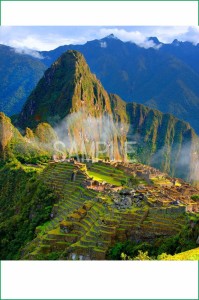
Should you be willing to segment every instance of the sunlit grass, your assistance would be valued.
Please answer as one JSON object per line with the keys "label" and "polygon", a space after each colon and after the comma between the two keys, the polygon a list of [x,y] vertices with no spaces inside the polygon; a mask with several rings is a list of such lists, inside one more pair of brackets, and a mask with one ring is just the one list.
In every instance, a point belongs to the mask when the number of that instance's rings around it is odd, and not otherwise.
{"label": "sunlit grass", "polygon": [[162,259],[165,260],[199,260],[199,247],[191,250],[189,250],[178,254],[172,255],[174,256],[170,255],[165,256],[167,255],[164,256],[166,257]]}
{"label": "sunlit grass", "polygon": [[87,171],[87,172],[90,178],[91,176],[93,179],[94,180],[101,182],[105,181],[110,184],[116,185],[117,186],[121,186],[121,180],[116,180],[116,179],[109,176],[100,174],[99,172]]}

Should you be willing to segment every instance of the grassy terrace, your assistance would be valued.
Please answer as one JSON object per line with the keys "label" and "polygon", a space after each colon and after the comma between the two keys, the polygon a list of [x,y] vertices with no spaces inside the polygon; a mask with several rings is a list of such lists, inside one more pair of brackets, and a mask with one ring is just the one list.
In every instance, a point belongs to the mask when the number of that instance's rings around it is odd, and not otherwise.
{"label": "grassy terrace", "polygon": [[[129,177],[122,171],[112,167],[108,164],[96,163],[89,167],[88,171],[83,167],[67,163],[57,163],[48,165],[41,175],[46,184],[54,188],[58,196],[59,200],[54,206],[53,211],[54,217],[42,226],[36,228],[37,237],[31,244],[27,257],[31,259],[46,259],[46,256],[64,259],[81,259],[81,257],[98,260],[105,259],[108,249],[117,241],[124,241],[133,236],[139,239],[140,235],[145,239],[161,235],[169,236],[178,232],[184,224],[184,219],[179,216],[175,216],[167,214],[155,214],[152,212],[146,213],[148,206],[141,208],[143,209],[134,208],[123,211],[119,211],[112,207],[112,200],[110,196],[90,189],[85,188],[82,184],[88,175],[99,181],[104,181],[117,186],[121,186],[121,181]],[[73,224],[69,232],[64,232],[59,228],[62,221],[67,222],[65,224]],[[75,171],[76,176],[74,182],[71,178]]]}
{"label": "grassy terrace", "polygon": [[[39,239],[37,243],[37,249],[32,254],[34,257],[43,252],[43,244],[47,245],[46,238],[48,241],[48,235],[55,230],[54,234],[60,235],[60,233],[58,234],[60,221],[66,219],[68,215],[72,213],[81,208],[84,203],[92,199],[96,196],[97,192],[83,188],[81,184],[86,178],[86,174],[80,171],[78,167],[74,165],[67,163],[59,163],[55,164],[50,164],[44,171],[41,175],[44,181],[48,185],[54,188],[55,193],[59,196],[59,202],[54,205],[53,212],[54,216],[51,221],[47,222],[42,226],[37,227],[36,231]],[[72,174],[76,172],[75,181],[72,181]]]}
{"label": "grassy terrace", "polygon": [[112,184],[117,186],[121,186],[121,181],[125,181],[130,178],[130,176],[126,174],[121,170],[117,169],[113,167],[109,164],[98,163],[94,163],[90,168],[87,168],[87,174],[95,180],[99,181],[100,182],[106,181],[107,183]]}

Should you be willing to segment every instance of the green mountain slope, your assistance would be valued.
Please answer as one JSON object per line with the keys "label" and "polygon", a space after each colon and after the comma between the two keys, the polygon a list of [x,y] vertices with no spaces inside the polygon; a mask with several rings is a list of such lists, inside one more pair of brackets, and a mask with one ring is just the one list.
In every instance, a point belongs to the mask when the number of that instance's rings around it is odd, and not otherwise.
{"label": "green mountain slope", "polygon": [[[33,128],[41,122],[48,122],[52,125],[57,127],[58,132],[62,132],[60,139],[64,142],[67,135],[70,140],[70,146],[75,139],[79,150],[81,142],[86,140],[89,148],[93,141],[97,141],[101,140],[107,144],[113,143],[115,151],[112,156],[117,159],[124,159],[124,154],[125,140],[138,142],[135,148],[135,158],[144,163],[150,164],[173,175],[189,179],[191,178],[192,170],[195,166],[193,153],[198,153],[198,138],[193,130],[188,123],[181,121],[173,116],[168,114],[163,114],[157,110],[151,109],[139,104],[131,103],[126,104],[121,98],[113,94],[108,95],[98,80],[90,71],[83,56],[76,51],[70,50],[62,55],[45,73],[43,77],[30,95],[19,116],[16,125],[23,129],[28,126]],[[64,120],[65,127],[61,126],[61,130],[59,125],[61,120]],[[107,151],[107,156],[111,159],[111,153]],[[193,173],[197,173],[198,167]]]}
{"label": "green mountain slope", "polygon": [[100,40],[96,40],[90,41],[83,45],[66,45],[47,52],[41,52],[44,58],[44,62],[49,66],[52,63],[64,52],[70,49],[80,51],[85,57],[91,69],[101,81],[106,90],[110,93],[115,93],[128,102],[132,101],[146,105],[159,110],[165,113],[172,113],[177,117],[190,123],[195,130],[199,132],[198,114],[199,108],[199,89],[198,85],[199,77],[198,59],[199,45],[193,45],[192,43],[175,41],[170,44],[166,44],[159,42],[156,37],[151,39],[158,49],[153,48],[153,47],[146,49],[131,42],[123,42],[115,37],[113,34]]}
{"label": "green mountain slope", "polygon": [[35,231],[36,227],[42,224],[50,219],[50,213],[56,200],[56,196],[53,192],[51,188],[45,185],[39,176],[39,174],[42,170],[42,168],[27,167],[16,161],[15,162],[11,162],[0,169],[0,204],[1,208],[0,221],[0,234],[1,240],[0,245],[1,259],[19,259],[21,255],[20,248],[23,247],[35,237]]}
{"label": "green mountain slope", "polygon": [[13,126],[10,119],[2,113],[0,113],[0,164],[3,165],[8,161],[17,160],[23,163],[30,163],[41,162],[49,159],[52,155],[53,148],[53,144],[57,139],[57,135],[49,124],[45,123],[41,123],[35,128],[34,133],[30,128],[26,128],[24,136]]}
{"label": "green mountain slope", "polygon": [[[113,255],[122,250],[120,246],[127,246],[126,250],[132,250],[126,242],[130,242],[134,248],[143,250],[147,247],[158,255],[166,252],[172,254],[197,247],[198,225],[198,215],[194,214],[194,222],[190,223],[193,213],[186,213],[186,206],[191,200],[191,196],[199,192],[199,190],[182,181],[175,181],[167,175],[161,173],[153,168],[139,164],[110,163],[78,164],[68,162],[56,163],[50,162],[45,165],[27,165],[16,163],[10,163],[0,169],[0,205],[3,212],[0,216],[1,240],[1,259],[37,259],[47,260],[51,259],[74,260],[102,260],[107,259],[108,252],[115,246],[115,250],[113,254],[112,259],[121,259]],[[151,172],[152,180],[150,185],[141,177],[147,170]],[[170,198],[176,195],[181,201],[180,205],[173,205]],[[191,203],[197,208],[197,199]],[[183,238],[179,239],[180,233],[184,233]],[[134,175],[135,170],[139,170],[139,174]],[[118,192],[115,187],[119,188]]]}
{"label": "green mountain slope", "polygon": [[110,101],[107,93],[103,88],[101,84],[91,72],[83,56],[79,53],[75,51],[69,51],[64,54],[47,70],[42,78],[27,100],[20,115],[18,124],[22,127],[27,125],[32,127],[39,123],[41,120],[50,123],[54,125],[68,114],[82,109],[86,108],[92,116],[97,116],[106,111],[110,113]]}
{"label": "green mountain slope", "polygon": [[196,132],[199,132],[198,114],[199,108],[199,90],[198,86],[199,76],[199,69],[197,61],[199,50],[199,45],[193,45],[192,43],[175,41],[170,44],[165,44],[158,41],[157,38],[149,38],[157,47],[145,49],[131,42],[123,42],[112,35],[99,40],[90,41],[83,45],[68,45],[62,46],[50,51],[37,52],[35,57],[18,53],[12,48],[6,46],[0,45],[0,58],[1,62],[0,73],[2,79],[0,86],[0,110],[9,115],[18,113],[22,107],[30,93],[43,74],[44,70],[57,60],[62,54],[68,50],[75,50],[79,51],[84,55],[91,70],[101,81],[106,90],[110,93],[116,93],[127,102],[132,101],[143,104],[166,113],[171,113],[183,120],[189,122]]}
{"label": "green mountain slope", "polygon": [[10,116],[14,114],[19,113],[27,97],[43,75],[44,71],[46,68],[44,64],[40,60],[29,55],[22,54],[16,53],[14,48],[11,48],[0,44],[0,79],[1,77],[0,86],[0,110]]}
{"label": "green mountain slope", "polygon": [[169,114],[163,114],[159,111],[134,103],[127,103],[127,112],[131,126],[128,134],[135,136],[135,140],[138,142],[137,151],[140,158],[143,163],[152,165],[163,170],[172,175],[183,178],[187,178],[187,174],[192,174],[192,171],[196,162],[193,162],[193,154],[195,147],[198,147],[198,137],[188,123],[182,121]]}

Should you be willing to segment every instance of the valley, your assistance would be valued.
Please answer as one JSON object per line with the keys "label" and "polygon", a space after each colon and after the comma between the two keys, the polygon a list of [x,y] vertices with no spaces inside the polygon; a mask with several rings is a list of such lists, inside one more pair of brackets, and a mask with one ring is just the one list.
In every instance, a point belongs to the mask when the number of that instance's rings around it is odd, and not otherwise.
{"label": "valley", "polygon": [[187,259],[198,258],[199,232],[199,139],[191,125],[170,115],[134,102],[127,103],[115,94],[109,94],[96,76],[91,71],[83,55],[76,50],[69,50],[61,55],[44,74],[27,99],[20,113],[9,118],[1,111],[0,116],[0,203],[1,259],[34,260],[102,260],[141,259],[162,260],[182,254]]}

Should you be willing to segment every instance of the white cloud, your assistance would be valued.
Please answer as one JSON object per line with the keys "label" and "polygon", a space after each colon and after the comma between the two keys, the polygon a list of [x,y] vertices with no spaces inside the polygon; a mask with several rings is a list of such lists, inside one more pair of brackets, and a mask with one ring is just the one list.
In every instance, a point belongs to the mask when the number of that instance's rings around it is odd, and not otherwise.
{"label": "white cloud", "polygon": [[38,51],[26,48],[14,48],[14,49],[16,53],[29,55],[35,58],[42,59],[43,59],[43,57]]}
{"label": "white cloud", "polygon": [[179,40],[183,41],[187,41],[191,42],[195,45],[197,45],[199,42],[199,28],[197,27],[189,27],[186,32],[182,33],[179,37]]}
{"label": "white cloud", "polygon": [[114,28],[103,28],[101,29],[100,30],[100,36],[103,37],[107,35],[114,34],[116,37],[125,42],[129,42],[129,41],[134,43],[141,47],[145,48],[149,48],[152,47],[156,49],[159,49],[161,45],[156,45],[152,40],[148,40],[148,36],[145,35],[141,32],[137,30],[135,31],[128,31],[124,29]]}
{"label": "white cloud", "polygon": [[145,39],[144,35],[141,32],[137,31],[126,31],[125,29],[113,28],[102,28],[101,30],[100,28],[100,33],[101,37],[107,36],[108,35],[113,34],[120,39],[124,41],[133,41],[137,43],[140,43],[144,41]]}
{"label": "white cloud", "polygon": [[164,27],[149,27],[145,33],[145,35],[147,34],[151,36],[155,36],[158,37],[159,40],[164,43],[171,43],[173,40],[178,39],[178,40],[183,42],[187,41],[192,43],[195,45],[199,43],[199,27],[177,26],[172,26],[174,27],[168,26]]}
{"label": "white cloud", "polygon": [[148,41],[148,37],[154,36],[164,43],[171,43],[174,39],[178,39],[180,41],[189,41],[195,44],[199,43],[199,27],[177,26],[165,26],[161,27],[155,26],[151,26],[113,27],[101,27],[97,26],[93,27],[86,27],[78,26],[74,27],[68,26],[58,26],[50,27],[46,26],[20,27],[10,27],[0,26],[0,43],[16,48],[24,49],[32,49],[36,51],[40,50],[40,51],[44,50],[48,51],[56,48],[62,45],[75,44],[82,44],[95,39],[100,39],[112,33],[117,37],[123,41],[130,41],[135,43],[141,47],[148,48],[152,47],[157,49],[159,47],[152,40]]}
{"label": "white cloud", "polygon": [[[4,44],[18,49],[25,48],[31,49],[39,51],[48,51],[56,48],[62,45],[75,44],[84,43],[88,40],[83,35],[77,36],[73,34],[67,32],[68,27],[63,27],[59,34],[59,27],[53,27],[54,33],[50,27],[14,27],[0,26],[0,44]],[[63,28],[65,28],[64,32]]]}
{"label": "white cloud", "polygon": [[45,37],[41,36],[31,36],[30,34],[30,36],[23,38],[15,39],[11,39],[8,41],[8,45],[13,47],[16,48],[26,48],[36,50],[50,50],[55,48],[61,45],[70,44],[76,41],[74,40],[73,40],[57,36],[52,36],[50,35]]}
{"label": "white cloud", "polygon": [[147,38],[153,36],[158,38],[160,42],[165,43],[169,43],[173,42],[173,40],[177,39],[183,42],[187,41],[192,43],[196,46],[199,42],[199,27],[177,26],[172,26],[174,27],[168,26],[160,27],[156,26],[150,27],[145,26],[141,27],[136,27],[136,31],[132,26],[132,29],[118,28],[100,28],[100,35],[101,37],[112,33],[116,36],[123,41],[129,41],[133,42],[141,47],[148,48],[152,47],[158,49],[161,45],[157,46],[154,42]]}

